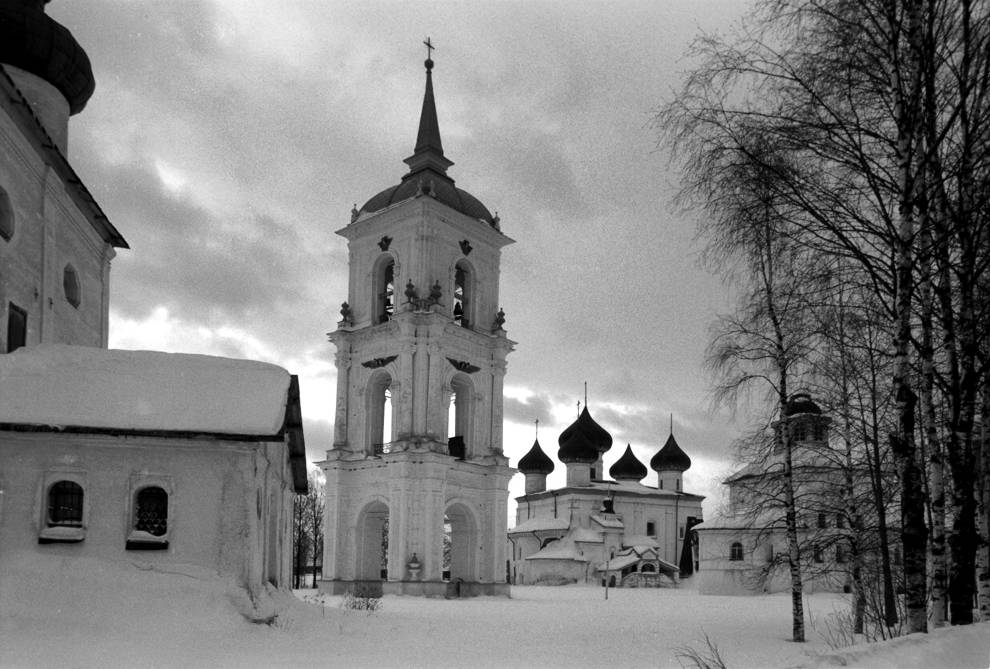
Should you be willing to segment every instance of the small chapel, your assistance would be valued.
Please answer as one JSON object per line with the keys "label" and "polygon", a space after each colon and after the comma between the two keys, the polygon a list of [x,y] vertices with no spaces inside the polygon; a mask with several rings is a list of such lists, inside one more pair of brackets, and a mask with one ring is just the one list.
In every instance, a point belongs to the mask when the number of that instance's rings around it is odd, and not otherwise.
{"label": "small chapel", "polygon": [[652,457],[649,465],[659,476],[656,488],[643,482],[649,472],[628,444],[604,476],[604,457],[613,447],[612,435],[593,419],[586,404],[575,421],[559,435],[557,457],[566,466],[566,482],[562,488],[547,490],[546,478],[556,467],[536,439],[531,449],[520,459],[517,468],[525,477],[525,494],[517,498],[516,524],[508,531],[512,583],[522,584],[600,583],[607,586],[650,587],[673,584],[694,572],[697,558],[691,527],[702,521],[702,496],[683,491],[682,475],[691,465],[690,457],[682,450],[671,432],[665,443]]}
{"label": "small chapel", "polygon": [[386,188],[352,211],[349,224],[337,231],[348,243],[349,285],[337,329],[327,335],[336,348],[337,387],[333,444],[319,465],[326,477],[325,536],[321,592],[391,593],[430,596],[508,595],[505,547],[508,481],[514,473],[502,451],[503,382],[507,356],[515,343],[507,338],[499,302],[500,249],[514,242],[501,231],[499,217],[468,192],[456,186],[448,170],[454,163],[444,155],[434,98],[432,44],[426,40],[425,90],[414,152],[404,161],[409,168],[398,184]]}

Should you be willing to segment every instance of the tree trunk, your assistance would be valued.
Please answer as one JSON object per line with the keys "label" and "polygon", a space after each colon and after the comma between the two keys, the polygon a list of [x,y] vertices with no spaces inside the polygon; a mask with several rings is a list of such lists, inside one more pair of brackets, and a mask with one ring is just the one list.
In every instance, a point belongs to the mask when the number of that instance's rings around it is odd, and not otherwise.
{"label": "tree trunk", "polygon": [[[890,84],[895,104],[894,114],[897,130],[897,239],[894,247],[896,274],[895,298],[894,367],[892,387],[898,417],[896,434],[890,435],[890,445],[896,461],[901,482],[902,538],[904,563],[907,627],[909,633],[927,632],[927,527],[925,521],[924,487],[915,434],[917,396],[911,387],[909,350],[912,343],[912,302],[914,283],[914,263],[916,184],[916,152],[919,130],[921,95],[922,9],[920,0],[904,0],[903,29],[899,25],[899,2],[890,1]],[[907,60],[902,63],[899,51],[907,48]],[[906,41],[906,48],[901,40],[902,33]]]}
{"label": "tree trunk", "polygon": [[979,539],[977,554],[977,596],[980,619],[985,622],[990,621],[990,372],[985,372],[982,391],[981,426],[979,445],[978,523]]}

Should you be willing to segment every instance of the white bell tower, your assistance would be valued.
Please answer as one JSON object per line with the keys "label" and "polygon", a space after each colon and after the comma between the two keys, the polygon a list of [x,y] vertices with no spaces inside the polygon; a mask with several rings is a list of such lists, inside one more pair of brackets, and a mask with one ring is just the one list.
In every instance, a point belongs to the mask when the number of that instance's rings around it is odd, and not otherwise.
{"label": "white bell tower", "polygon": [[436,596],[508,594],[505,547],[508,482],[514,472],[502,452],[502,392],[507,356],[515,344],[506,337],[498,290],[501,248],[514,241],[500,232],[499,221],[479,200],[456,186],[446,171],[453,163],[443,155],[432,86],[433,60],[426,59],[426,88],[414,154],[405,160],[410,169],[399,184],[377,194],[352,213],[350,224],[337,232],[349,242],[349,289],[337,329],[328,336],[335,345],[338,377],[333,447],[320,465],[327,478],[322,592],[339,593],[355,589]]}

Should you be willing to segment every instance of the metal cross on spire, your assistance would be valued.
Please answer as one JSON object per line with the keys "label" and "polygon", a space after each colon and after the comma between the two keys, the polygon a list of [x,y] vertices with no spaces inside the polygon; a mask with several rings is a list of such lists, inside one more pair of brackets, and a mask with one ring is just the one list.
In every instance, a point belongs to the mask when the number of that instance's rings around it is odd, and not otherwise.
{"label": "metal cross on spire", "polygon": [[539,424],[539,420],[538,418],[534,420],[535,425],[535,429],[536,437],[538,440],[538,432]]}
{"label": "metal cross on spire", "polygon": [[427,47],[428,53],[428,59],[432,59],[432,51],[436,49],[432,44],[429,35],[423,43]]}

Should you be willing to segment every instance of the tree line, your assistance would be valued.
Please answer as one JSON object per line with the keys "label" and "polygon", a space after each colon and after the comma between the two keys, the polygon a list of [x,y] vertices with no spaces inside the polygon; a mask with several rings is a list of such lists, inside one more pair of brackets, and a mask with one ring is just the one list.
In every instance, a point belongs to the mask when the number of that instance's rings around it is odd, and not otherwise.
{"label": "tree line", "polygon": [[834,533],[848,549],[859,625],[873,593],[879,618],[891,630],[900,622],[908,632],[927,631],[929,625],[963,624],[990,619],[990,565],[987,512],[990,501],[990,267],[990,3],[967,0],[762,0],[732,38],[701,36],[692,45],[693,67],[654,119],[662,145],[671,148],[683,174],[678,203],[703,215],[698,232],[706,247],[705,259],[733,285],[736,307],[714,323],[707,359],[716,381],[715,399],[736,406],[747,400],[764,413],[764,429],[797,388],[811,389],[835,421],[827,456],[833,460],[812,502],[801,495],[810,488],[796,480],[788,431],[754,430],[747,457],[758,462],[772,447],[785,454],[780,498],[785,517],[794,611],[794,639],[803,641],[802,546],[798,536],[802,505],[829,506],[845,518],[844,532]]}
{"label": "tree line", "polygon": [[[308,492],[304,495],[295,495],[294,502],[292,524],[293,558],[293,567],[292,572],[293,588],[315,587],[317,575],[322,567],[323,537],[323,519],[325,503],[325,494],[324,483],[318,472],[311,470],[308,475]],[[307,583],[306,573],[311,575],[312,579]]]}

